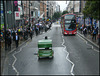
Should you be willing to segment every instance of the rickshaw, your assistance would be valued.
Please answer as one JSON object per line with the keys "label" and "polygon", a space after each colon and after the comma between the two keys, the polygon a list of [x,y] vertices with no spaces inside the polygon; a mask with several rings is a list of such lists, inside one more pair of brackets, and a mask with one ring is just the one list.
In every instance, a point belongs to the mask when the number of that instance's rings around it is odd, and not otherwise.
{"label": "rickshaw", "polygon": [[52,49],[52,40],[48,39],[43,39],[45,40],[39,40],[38,43],[38,59],[46,57],[53,58],[54,51]]}

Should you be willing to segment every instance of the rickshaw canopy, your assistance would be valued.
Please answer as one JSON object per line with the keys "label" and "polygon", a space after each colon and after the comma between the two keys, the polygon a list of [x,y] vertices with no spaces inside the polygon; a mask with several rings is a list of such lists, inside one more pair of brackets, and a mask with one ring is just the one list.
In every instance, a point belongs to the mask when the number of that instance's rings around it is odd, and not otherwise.
{"label": "rickshaw canopy", "polygon": [[38,43],[38,48],[47,48],[52,47],[52,40],[39,40]]}

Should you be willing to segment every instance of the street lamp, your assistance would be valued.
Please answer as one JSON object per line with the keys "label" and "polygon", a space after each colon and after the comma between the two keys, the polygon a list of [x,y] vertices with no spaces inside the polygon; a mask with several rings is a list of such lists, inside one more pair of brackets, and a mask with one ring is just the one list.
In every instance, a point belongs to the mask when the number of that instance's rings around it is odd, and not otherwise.
{"label": "street lamp", "polygon": [[4,21],[4,29],[5,35],[4,33],[5,41],[5,51],[6,49],[6,45],[7,47],[6,42],[6,8],[5,10],[6,6],[5,1],[3,0],[3,9]]}
{"label": "street lamp", "polygon": [[29,28],[30,26],[30,0],[29,1]]}

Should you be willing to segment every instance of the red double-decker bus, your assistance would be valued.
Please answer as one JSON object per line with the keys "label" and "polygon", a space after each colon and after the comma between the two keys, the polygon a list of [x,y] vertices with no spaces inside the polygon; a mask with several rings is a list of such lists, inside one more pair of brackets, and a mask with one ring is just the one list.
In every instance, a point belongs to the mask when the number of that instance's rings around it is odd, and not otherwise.
{"label": "red double-decker bus", "polygon": [[76,15],[74,14],[65,14],[61,16],[61,23],[62,33],[65,35],[70,34],[74,34],[74,36],[77,32],[76,23]]}

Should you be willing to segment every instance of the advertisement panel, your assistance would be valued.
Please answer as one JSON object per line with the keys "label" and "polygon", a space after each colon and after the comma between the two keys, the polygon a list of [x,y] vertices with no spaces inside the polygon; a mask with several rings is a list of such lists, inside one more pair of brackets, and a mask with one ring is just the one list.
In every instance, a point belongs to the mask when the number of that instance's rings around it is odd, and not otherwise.
{"label": "advertisement panel", "polygon": [[20,12],[19,11],[15,11],[15,20],[21,19],[20,18]]}

